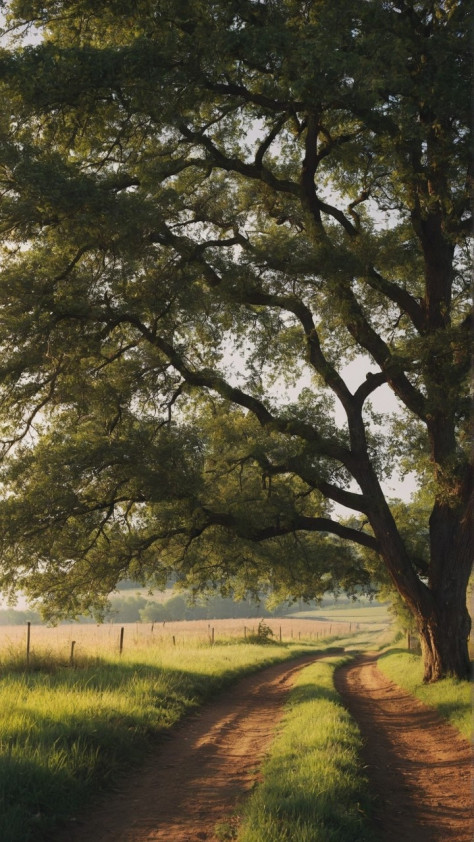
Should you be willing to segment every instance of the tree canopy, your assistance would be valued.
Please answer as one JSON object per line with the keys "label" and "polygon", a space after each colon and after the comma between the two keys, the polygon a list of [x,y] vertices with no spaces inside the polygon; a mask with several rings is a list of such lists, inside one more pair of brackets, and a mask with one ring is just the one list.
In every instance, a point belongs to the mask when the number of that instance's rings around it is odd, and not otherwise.
{"label": "tree canopy", "polygon": [[[0,51],[0,167],[2,258],[0,289],[2,496],[0,502],[1,586],[41,598],[46,616],[75,615],[100,605],[122,577],[164,584],[171,572],[196,590],[207,584],[242,593],[273,587],[279,597],[313,598],[334,587],[351,592],[385,581],[396,588],[418,623],[428,681],[450,672],[465,678],[468,671],[466,590],[472,557],[471,478],[468,447],[470,338],[468,235],[471,229],[469,194],[470,5],[460,0],[353,0],[111,0],[105,5],[86,0],[14,0],[3,5],[14,40]],[[387,500],[382,483],[394,472],[416,471],[423,492],[415,506]],[[356,385],[344,375],[355,360],[361,373]],[[395,400],[384,410],[376,396],[391,392]],[[40,33],[34,44],[23,37],[35,29]]]}

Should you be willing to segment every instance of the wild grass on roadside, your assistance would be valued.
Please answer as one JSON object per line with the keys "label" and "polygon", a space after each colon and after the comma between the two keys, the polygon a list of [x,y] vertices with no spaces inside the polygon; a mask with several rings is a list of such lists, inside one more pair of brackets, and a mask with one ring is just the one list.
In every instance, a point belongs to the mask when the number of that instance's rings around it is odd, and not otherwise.
{"label": "wild grass on roadside", "polygon": [[469,681],[463,681],[453,678],[446,678],[433,684],[422,684],[423,667],[420,656],[406,651],[395,649],[387,652],[379,657],[378,664],[386,676],[392,681],[408,691],[426,704],[434,708],[468,739],[472,737],[472,689]]}
{"label": "wild grass on roadside", "polygon": [[79,660],[73,669],[44,654],[32,660],[29,671],[20,670],[18,656],[4,654],[0,664],[0,839],[5,842],[38,842],[51,839],[53,829],[61,819],[73,816],[100,790],[113,784],[117,777],[143,756],[151,741],[175,722],[188,710],[213,694],[236,676],[314,649],[304,645],[262,646],[231,643],[212,647],[190,644],[185,647],[148,647],[121,655]]}
{"label": "wild grass on roadside", "polygon": [[361,743],[357,728],[342,705],[333,685],[334,668],[345,660],[340,658],[320,661],[302,671],[291,693],[284,719],[263,769],[264,780],[256,789],[245,807],[243,824],[237,837],[239,842],[371,842],[373,838],[369,824],[370,798],[367,781],[361,773],[358,757]]}

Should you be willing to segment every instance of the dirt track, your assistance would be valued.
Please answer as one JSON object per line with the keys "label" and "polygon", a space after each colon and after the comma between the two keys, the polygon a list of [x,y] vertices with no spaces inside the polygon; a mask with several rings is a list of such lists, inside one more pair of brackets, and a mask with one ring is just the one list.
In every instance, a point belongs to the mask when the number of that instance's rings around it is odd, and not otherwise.
{"label": "dirt track", "polygon": [[363,656],[336,672],[336,686],[360,729],[365,743],[364,757],[366,769],[377,804],[375,823],[380,842],[472,842],[474,829],[472,818],[471,755],[469,744],[433,711],[389,681],[377,667],[376,656]]}
{"label": "dirt track", "polygon": [[230,817],[239,801],[258,779],[258,770],[282,712],[286,696],[299,670],[316,659],[314,654],[297,660],[275,665],[243,679],[174,730],[168,740],[138,773],[134,773],[105,804],[67,829],[58,838],[58,842],[179,842],[218,842],[213,830],[216,824]]}
{"label": "dirt track", "polygon": [[[258,778],[260,765],[281,715],[286,696],[299,670],[315,659],[315,655],[273,666],[243,680],[174,729],[170,737],[154,754],[143,768],[121,783],[120,789],[89,815],[72,824],[57,838],[59,842],[216,842],[215,825],[230,818],[238,804]],[[434,713],[387,680],[377,667],[375,657],[365,656],[336,673],[337,687],[360,728],[366,744],[364,760],[372,789],[377,797],[376,831],[379,842],[472,842],[469,744]]]}

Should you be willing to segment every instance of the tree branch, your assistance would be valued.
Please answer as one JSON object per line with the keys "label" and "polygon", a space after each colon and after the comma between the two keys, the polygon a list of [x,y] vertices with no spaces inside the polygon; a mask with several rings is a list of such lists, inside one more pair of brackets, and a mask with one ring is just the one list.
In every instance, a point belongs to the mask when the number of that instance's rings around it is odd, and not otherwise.
{"label": "tree branch", "polygon": [[340,282],[337,286],[336,290],[341,302],[343,312],[347,313],[344,322],[347,328],[358,344],[367,350],[380,367],[381,371],[385,374],[387,382],[405,405],[422,420],[426,421],[426,402],[422,394],[413,386],[404,373],[401,363],[393,357],[388,346],[370,324],[364,314],[361,307],[348,283]]}
{"label": "tree branch", "polygon": [[267,184],[278,191],[298,196],[300,191],[297,183],[284,179],[279,179],[269,170],[264,165],[248,164],[237,158],[229,158],[215,146],[211,138],[199,131],[194,131],[183,123],[179,123],[179,128],[185,138],[194,144],[200,145],[206,149],[217,167],[229,172],[235,172],[253,180],[258,180]]}
{"label": "tree branch", "polygon": [[260,145],[255,155],[254,162],[256,167],[261,168],[263,164],[263,160],[264,156],[279,133],[285,123],[290,116],[285,112],[277,121],[265,139]]}
{"label": "tree branch", "polygon": [[212,370],[206,369],[199,370],[191,369],[172,345],[166,340],[151,330],[137,317],[128,314],[115,317],[115,324],[126,323],[133,325],[149,343],[158,348],[167,358],[173,366],[190,386],[207,388],[218,393],[223,398],[252,412],[263,427],[272,428],[285,435],[300,437],[304,440],[312,443],[320,454],[334,459],[342,464],[349,466],[352,462],[352,453],[338,442],[323,437],[314,426],[303,421],[283,418],[271,413],[260,400],[238,388],[232,386],[219,374]]}
{"label": "tree branch", "polygon": [[318,198],[315,185],[315,175],[320,160],[317,150],[317,141],[320,128],[318,118],[314,113],[308,116],[305,144],[305,155],[301,175],[301,200],[316,229],[316,236],[320,236],[324,231],[321,213],[327,214],[337,220],[347,233],[353,236],[357,234],[357,229],[347,218],[344,213],[337,208],[324,202]]}
{"label": "tree branch", "polygon": [[325,497],[346,507],[364,514],[368,514],[370,509],[368,501],[363,495],[345,490],[323,479],[316,469],[312,469],[302,457],[290,457],[284,462],[276,465],[271,462],[266,455],[255,451],[252,456],[269,476],[286,474],[290,473],[296,475],[312,489],[321,492]]}
{"label": "tree branch", "polygon": [[213,91],[228,96],[236,96],[241,97],[244,102],[255,104],[273,112],[287,111],[290,109],[297,111],[303,108],[303,103],[296,101],[287,102],[273,99],[263,94],[257,92],[253,92],[244,86],[229,81],[225,83],[213,83],[207,80],[206,85],[207,90]]}
{"label": "tree branch", "polygon": [[416,300],[404,289],[397,284],[386,279],[373,267],[367,267],[366,279],[368,284],[374,289],[382,293],[399,307],[401,311],[407,314],[418,331],[423,334],[426,329],[424,313],[422,308]]}
{"label": "tree branch", "polygon": [[387,378],[385,372],[379,372],[375,373],[369,372],[366,376],[366,380],[359,386],[354,395],[354,398],[361,408],[370,394],[382,385],[387,382]]}
{"label": "tree branch", "polygon": [[205,508],[203,510],[209,520],[201,531],[212,526],[221,526],[230,530],[239,537],[248,539],[259,543],[273,538],[280,537],[299,531],[328,533],[368,548],[376,552],[379,552],[379,544],[373,536],[324,517],[309,517],[301,515],[295,515],[286,523],[279,523],[258,528],[247,525],[241,526],[234,516],[229,513],[218,513]]}
{"label": "tree branch", "polygon": [[296,296],[283,296],[266,293],[256,290],[250,290],[243,294],[242,299],[247,303],[272,307],[283,309],[294,314],[301,323],[306,337],[308,350],[308,360],[317,372],[321,375],[325,382],[337,396],[348,412],[352,407],[353,397],[346,384],[333,365],[327,360],[322,351],[317,331],[311,310]]}

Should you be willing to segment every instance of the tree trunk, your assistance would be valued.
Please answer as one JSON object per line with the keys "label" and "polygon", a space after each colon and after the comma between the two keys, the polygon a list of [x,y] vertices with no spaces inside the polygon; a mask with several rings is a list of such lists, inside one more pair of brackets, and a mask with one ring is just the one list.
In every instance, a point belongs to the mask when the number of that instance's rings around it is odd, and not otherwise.
{"label": "tree trunk", "polygon": [[467,588],[472,568],[473,548],[473,502],[470,472],[466,472],[465,483],[459,483],[457,490],[459,498],[464,498],[464,503],[452,506],[445,500],[435,503],[430,519],[430,560],[429,587],[432,597],[430,609],[417,616],[425,667],[424,682],[432,682],[449,674],[467,680],[470,675],[469,640],[471,622],[466,603]]}
{"label": "tree trunk", "polygon": [[453,676],[462,679],[470,679],[470,662],[468,644],[471,622],[465,603],[461,599],[459,605],[450,604],[442,608],[436,607],[428,619],[419,614],[416,618],[421,645],[424,664],[424,675],[423,679],[424,683],[434,682],[444,677]]}
{"label": "tree trunk", "polygon": [[[430,560],[428,582],[416,574],[388,508],[380,495],[378,508],[370,513],[372,528],[379,543],[382,556],[395,586],[414,617],[420,637],[424,666],[424,682],[434,682],[446,676],[453,676],[463,680],[470,678],[469,638],[471,622],[466,603],[466,593],[472,567],[473,547],[473,533],[472,498],[469,487],[464,494],[458,489],[458,496],[464,496],[465,506],[460,503],[452,507],[445,502],[436,503],[430,518]],[[367,476],[367,492],[376,500],[377,491],[375,483]],[[471,485],[468,479],[465,486]]]}

